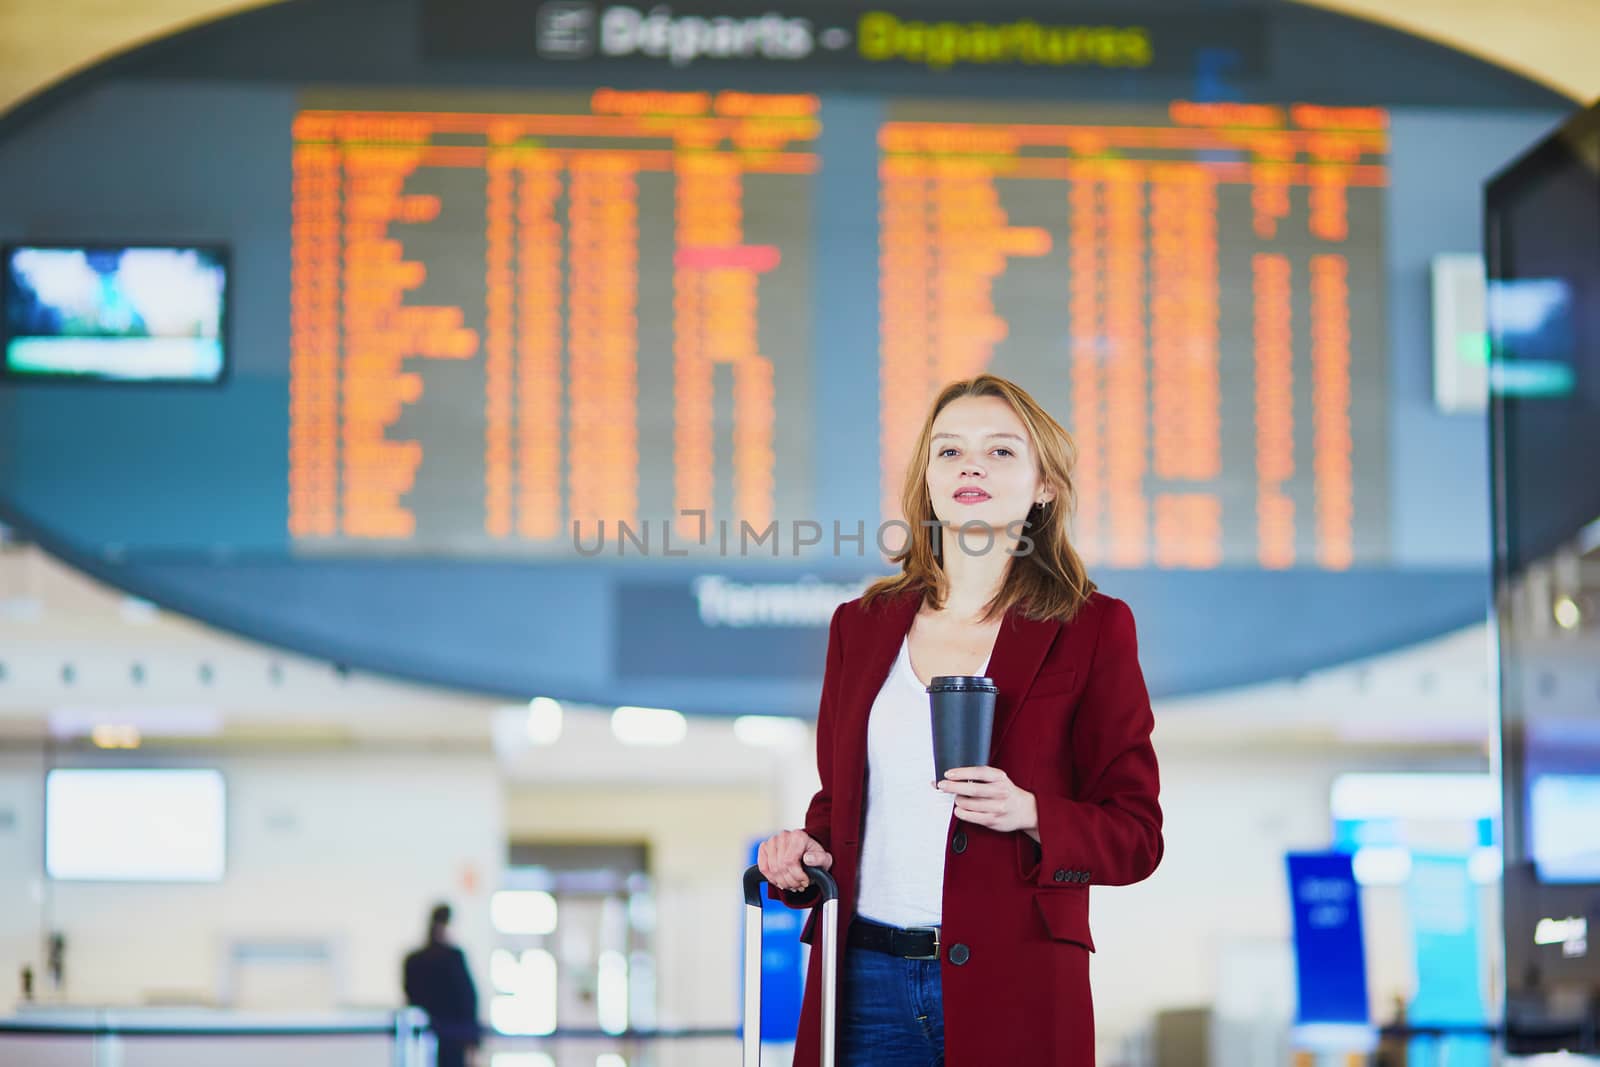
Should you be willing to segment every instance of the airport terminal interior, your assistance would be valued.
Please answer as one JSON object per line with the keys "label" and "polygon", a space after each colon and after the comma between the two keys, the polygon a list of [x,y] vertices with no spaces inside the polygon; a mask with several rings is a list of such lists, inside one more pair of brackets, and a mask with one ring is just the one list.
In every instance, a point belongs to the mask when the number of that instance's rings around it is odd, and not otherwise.
{"label": "airport terminal interior", "polygon": [[[840,744],[819,711],[879,692],[833,624],[874,580],[900,572],[925,419],[942,387],[988,373],[1024,388],[1075,441],[1069,538],[1096,586],[1131,611],[1159,769],[1160,865],[1131,883],[1063,869],[1038,894],[1091,894],[1086,927],[1029,920],[1089,970],[1094,1052],[1055,1067],[1468,1067],[1600,1064],[1600,794],[1600,73],[1594,0],[1121,0],[896,0],[280,0],[0,1],[0,1063],[8,1067],[717,1067],[817,1062],[801,1030],[807,971],[827,972],[817,916],[745,891],[761,842],[802,825]],[[1092,715],[1095,660],[1032,684],[1030,716]],[[991,828],[971,828],[943,862],[988,862]],[[1020,699],[996,643],[997,716]],[[948,974],[969,952],[933,941]],[[1061,803],[1091,804],[1082,774]]]}

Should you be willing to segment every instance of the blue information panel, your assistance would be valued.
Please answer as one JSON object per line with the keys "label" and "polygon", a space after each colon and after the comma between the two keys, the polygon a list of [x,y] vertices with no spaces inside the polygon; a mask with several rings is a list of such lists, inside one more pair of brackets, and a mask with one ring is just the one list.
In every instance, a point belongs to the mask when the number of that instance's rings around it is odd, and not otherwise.
{"label": "blue information panel", "polygon": [[1352,857],[1343,852],[1289,854],[1286,860],[1293,905],[1297,984],[1296,1023],[1303,1026],[1314,1024],[1365,1024],[1370,1020],[1358,888],[1353,874]]}

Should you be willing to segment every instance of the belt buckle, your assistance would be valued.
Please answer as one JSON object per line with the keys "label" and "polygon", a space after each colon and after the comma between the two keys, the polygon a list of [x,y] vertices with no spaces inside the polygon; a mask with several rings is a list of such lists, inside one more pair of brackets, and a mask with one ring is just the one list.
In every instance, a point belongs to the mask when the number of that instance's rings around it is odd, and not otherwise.
{"label": "belt buckle", "polygon": [[929,928],[908,929],[907,933],[931,933],[933,938],[933,951],[931,955],[909,955],[904,958],[915,960],[936,960],[940,958],[940,930],[937,926]]}

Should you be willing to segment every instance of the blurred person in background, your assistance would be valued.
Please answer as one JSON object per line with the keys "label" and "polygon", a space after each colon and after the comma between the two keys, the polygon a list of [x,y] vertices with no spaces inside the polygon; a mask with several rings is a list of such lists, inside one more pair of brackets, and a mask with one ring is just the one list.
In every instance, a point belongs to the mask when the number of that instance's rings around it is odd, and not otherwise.
{"label": "blurred person in background", "polygon": [[437,1041],[437,1067],[464,1067],[473,1061],[481,1037],[477,1016],[477,993],[463,951],[448,940],[448,929],[452,914],[449,904],[435,905],[430,914],[426,945],[406,955],[403,971],[404,991],[408,1004],[421,1009],[427,1014]]}

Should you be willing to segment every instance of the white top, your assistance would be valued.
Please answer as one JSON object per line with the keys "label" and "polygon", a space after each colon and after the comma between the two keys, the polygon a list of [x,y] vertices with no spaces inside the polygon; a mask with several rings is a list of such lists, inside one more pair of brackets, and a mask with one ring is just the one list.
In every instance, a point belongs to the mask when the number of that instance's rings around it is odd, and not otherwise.
{"label": "white top", "polygon": [[[943,878],[947,838],[954,808],[954,796],[936,790],[929,696],[913,669],[906,639],[870,711],[868,729],[868,772],[864,829],[859,875],[858,914],[878,922],[901,927],[937,926],[941,923]],[[976,673],[987,674],[988,662]]]}

